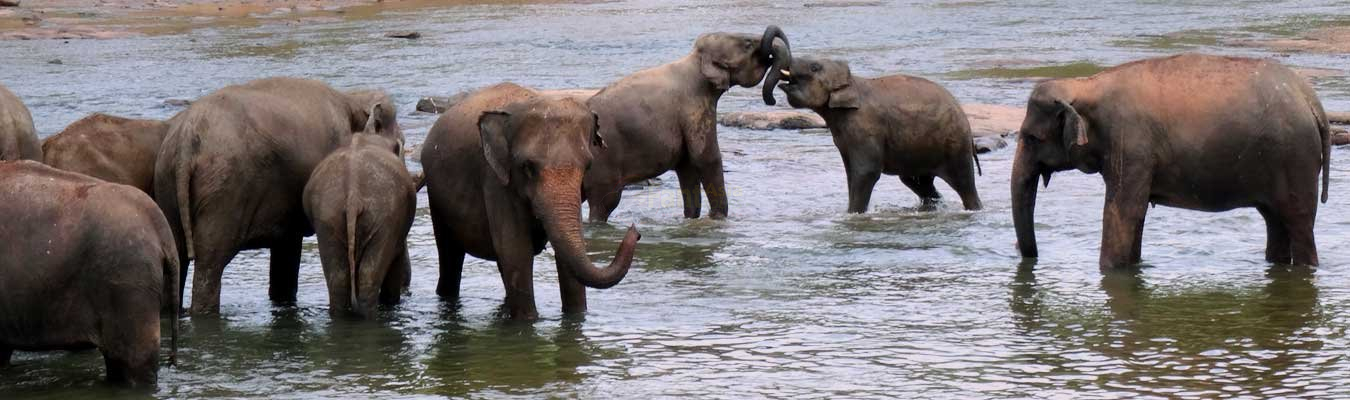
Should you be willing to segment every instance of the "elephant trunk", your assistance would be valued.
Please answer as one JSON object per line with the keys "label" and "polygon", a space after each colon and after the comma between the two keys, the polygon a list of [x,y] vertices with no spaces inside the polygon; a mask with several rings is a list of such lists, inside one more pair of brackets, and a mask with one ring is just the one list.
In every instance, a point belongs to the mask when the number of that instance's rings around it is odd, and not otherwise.
{"label": "elephant trunk", "polygon": [[581,231],[580,213],[582,172],[574,169],[545,169],[541,174],[539,195],[535,197],[533,206],[543,222],[549,241],[553,246],[558,264],[571,273],[579,282],[588,287],[602,289],[614,286],[625,277],[632,263],[636,244],[641,236],[634,227],[630,227],[615,256],[607,268],[597,268],[589,258]]}
{"label": "elephant trunk", "polygon": [[1038,252],[1034,229],[1034,214],[1037,192],[1037,178],[1039,174],[1033,157],[1023,144],[1019,144],[1013,167],[1011,181],[1011,190],[1013,217],[1019,251],[1024,258],[1038,258]]}
{"label": "elephant trunk", "polygon": [[[770,25],[766,29],[761,39],[760,46],[760,55],[772,60],[772,64],[766,76],[762,89],[762,94],[764,101],[767,105],[776,105],[776,100],[772,94],[783,75],[782,71],[788,68],[792,60],[789,41],[785,34],[776,25]],[[775,39],[781,39],[781,45],[775,43]]]}

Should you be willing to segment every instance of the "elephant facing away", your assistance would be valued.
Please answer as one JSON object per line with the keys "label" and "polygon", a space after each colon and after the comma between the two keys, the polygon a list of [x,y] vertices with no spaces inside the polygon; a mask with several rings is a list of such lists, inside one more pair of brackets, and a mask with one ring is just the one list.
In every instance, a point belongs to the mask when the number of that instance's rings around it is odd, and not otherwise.
{"label": "elephant facing away", "polygon": [[506,307],[512,319],[537,319],[532,282],[534,257],[550,242],[554,247],[564,312],[574,313],[586,311],[585,287],[608,288],[622,281],[629,269],[640,234],[631,226],[608,268],[597,268],[589,258],[581,231],[580,213],[583,173],[592,163],[592,154],[607,145],[597,129],[596,116],[575,99],[553,98],[514,84],[502,83],[474,93],[441,116],[429,131],[422,155],[434,231],[441,263],[437,294],[449,301],[458,300],[460,279],[465,254],[497,262],[506,291]]}
{"label": "elephant facing away", "polygon": [[225,267],[240,250],[263,248],[271,249],[269,298],[276,303],[291,303],[296,297],[302,237],[314,233],[303,207],[303,191],[316,165],[365,127],[372,104],[384,104],[380,135],[403,141],[392,103],[384,93],[372,91],[340,92],[321,82],[294,78],[271,78],[225,87],[196,101],[169,121],[169,128],[155,165],[155,198],[171,224],[183,258],[195,260],[191,309],[194,315],[219,313],[220,285]]}
{"label": "elephant facing away", "polygon": [[43,161],[42,152],[30,112],[20,99],[4,86],[0,84],[0,161],[24,160]]}
{"label": "elephant facing away", "polygon": [[58,169],[85,174],[105,181],[133,186],[153,196],[153,183],[155,162],[169,125],[163,121],[124,118],[100,113],[94,113],[73,123],[60,132],[42,141],[42,149],[45,163]]}
{"label": "elephant facing away", "polygon": [[940,202],[940,196],[933,183],[936,176],[949,184],[960,196],[965,210],[980,210],[982,206],[975,184],[978,162],[968,121],[958,101],[943,87],[926,79],[899,74],[869,79],[852,75],[847,63],[835,60],[818,60],[804,57],[795,59],[781,74],[787,79],[781,86],[793,108],[810,108],[825,119],[844,162],[849,192],[848,213],[862,213],[867,211],[874,185],[882,174],[895,175],[920,198],[925,209]]}
{"label": "elephant facing away", "polygon": [[0,216],[0,277],[0,367],[8,364],[13,351],[35,351],[99,349],[105,359],[107,381],[122,385],[148,386],[156,383],[161,337],[161,310],[167,308],[171,323],[170,363],[176,354],[179,259],[167,221],[149,197],[131,187],[104,182],[84,175],[59,170],[31,161],[0,162]]}
{"label": "elephant facing away", "polygon": [[1030,96],[1014,162],[1011,183],[1014,222],[1019,250],[1024,258],[1038,257],[1033,218],[1039,176],[1047,187],[1052,173],[1075,168],[1086,173],[1101,173],[1106,186],[1100,265],[1103,269],[1131,266],[1140,262],[1143,225],[1149,203],[1202,211],[1216,212],[1254,206],[1266,220],[1268,239],[1265,258],[1272,263],[1318,265],[1313,227],[1318,205],[1318,172],[1323,180],[1321,201],[1326,202],[1330,153],[1329,128],[1325,113],[1313,89],[1293,71],[1271,60],[1190,54],[1130,62],[1085,78],[1051,80],[1037,85]]}
{"label": "elephant facing away", "polygon": [[401,290],[411,275],[406,241],[416,212],[416,184],[402,161],[403,144],[395,139],[373,134],[382,130],[382,105],[376,104],[370,113],[371,117],[363,133],[352,135],[350,143],[326,157],[316,168],[304,191],[304,209],[318,235],[319,249],[329,293],[329,314],[338,315],[349,310],[365,319],[374,315],[377,299],[381,304],[392,305],[399,303]]}
{"label": "elephant facing away", "polygon": [[778,69],[790,62],[791,56],[786,36],[777,27],[769,26],[762,37],[727,33],[707,33],[698,38],[691,53],[680,60],[632,74],[604,88],[587,101],[587,106],[600,116],[600,130],[606,137],[608,150],[596,152],[593,168],[586,173],[584,184],[591,222],[606,222],[620,202],[623,188],[626,184],[658,176],[673,169],[679,178],[686,218],[698,218],[701,213],[702,191],[706,191],[710,207],[709,217],[719,220],[727,215],[728,207],[721,155],[717,137],[717,102],[731,86],[753,87],[767,76],[765,98],[772,105],[771,88],[778,83]]}

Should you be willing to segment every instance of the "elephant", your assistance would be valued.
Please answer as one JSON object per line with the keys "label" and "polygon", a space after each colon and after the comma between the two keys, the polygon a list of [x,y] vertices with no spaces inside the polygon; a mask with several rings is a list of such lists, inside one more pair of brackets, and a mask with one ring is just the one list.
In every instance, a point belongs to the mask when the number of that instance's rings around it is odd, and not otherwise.
{"label": "elephant", "polygon": [[771,91],[779,78],[778,71],[791,60],[790,47],[784,33],[775,26],[769,26],[762,37],[727,33],[707,33],[696,39],[692,53],[679,60],[632,74],[604,88],[585,102],[600,118],[600,131],[605,135],[609,148],[595,154],[593,167],[586,173],[583,185],[591,222],[606,222],[619,203],[624,185],[656,177],[673,169],[679,178],[686,218],[697,218],[701,215],[702,190],[706,192],[710,205],[709,218],[724,219],[728,212],[728,201],[723,174],[722,157],[717,138],[717,102],[733,84],[749,88],[765,80],[765,101],[773,104]]}
{"label": "elephant", "polygon": [[5,256],[0,258],[0,367],[8,364],[14,351],[37,351],[99,349],[105,360],[107,380],[118,385],[145,386],[156,384],[161,339],[161,306],[165,305],[171,320],[170,363],[176,358],[179,258],[167,221],[149,197],[129,186],[108,183],[80,174],[62,171],[31,160],[0,162],[0,206],[0,252]]}
{"label": "elephant", "polygon": [[456,302],[465,254],[497,262],[506,291],[506,307],[512,319],[527,320],[537,319],[532,283],[533,259],[550,242],[554,246],[564,313],[579,313],[586,310],[585,287],[606,289],[620,282],[629,270],[640,233],[631,225],[608,268],[597,268],[589,258],[581,231],[580,210],[584,170],[592,165],[593,154],[607,146],[597,127],[597,116],[575,99],[550,97],[514,84],[503,83],[480,90],[445,112],[428,132],[422,155],[433,226],[440,259],[440,278],[436,292],[444,299]]}
{"label": "elephant", "polygon": [[1099,266],[1104,270],[1132,266],[1140,263],[1143,225],[1149,203],[1213,213],[1252,206],[1265,218],[1267,229],[1266,261],[1279,264],[1290,263],[1315,266],[1318,262],[1313,229],[1318,203],[1318,171],[1322,176],[1321,202],[1328,200],[1330,141],[1326,113],[1312,88],[1298,74],[1272,60],[1191,54],[1161,58],[1144,59],[1111,68],[1089,77],[1051,80],[1037,84],[1029,98],[1011,174],[1012,210],[1019,251],[1025,259],[1039,256],[1033,225],[1038,176],[1047,188],[1053,173],[1070,169],[1101,174],[1106,187]]}
{"label": "elephant", "polygon": [[291,78],[268,78],[223,88],[202,98],[169,120],[169,131],[162,144],[155,166],[155,198],[171,224],[185,266],[189,258],[195,261],[190,311],[195,315],[219,314],[221,281],[225,267],[240,250],[267,248],[271,250],[269,298],[278,305],[295,302],[303,237],[314,233],[303,207],[303,189],[317,164],[365,127],[372,104],[383,104],[380,131],[373,134],[404,140],[388,95],[378,91],[340,92],[319,81]]}
{"label": "elephant", "polygon": [[865,78],[852,75],[848,62],[836,60],[799,57],[780,73],[787,79],[780,85],[792,107],[811,109],[825,120],[844,162],[849,194],[848,213],[863,213],[867,211],[874,186],[882,174],[899,176],[902,183],[919,196],[924,208],[931,208],[940,202],[941,196],[934,186],[934,177],[940,178],[957,192],[966,210],[978,210],[983,207],[975,185],[975,176],[979,168],[969,122],[958,101],[943,87],[927,79],[900,74],[876,78]]}
{"label": "elephant", "polygon": [[380,304],[395,305],[400,299],[400,291],[411,274],[406,240],[416,212],[416,183],[402,161],[403,144],[396,140],[375,134],[382,130],[382,105],[376,104],[369,113],[371,117],[363,131],[352,136],[349,144],[330,154],[316,167],[303,192],[304,210],[317,234],[321,259],[329,293],[330,314],[339,315],[347,309],[364,318],[372,316],[375,310],[377,297]]}
{"label": "elephant", "polygon": [[150,196],[154,196],[153,184],[155,161],[169,126],[167,122],[156,120],[132,119],[100,113],[95,113],[76,121],[57,134],[44,139],[41,144],[45,163],[58,169],[85,174],[105,181],[133,186],[145,192]]}
{"label": "elephant", "polygon": [[31,115],[28,109],[19,98],[7,89],[4,85],[0,85],[0,161],[24,160],[43,161],[42,152]]}

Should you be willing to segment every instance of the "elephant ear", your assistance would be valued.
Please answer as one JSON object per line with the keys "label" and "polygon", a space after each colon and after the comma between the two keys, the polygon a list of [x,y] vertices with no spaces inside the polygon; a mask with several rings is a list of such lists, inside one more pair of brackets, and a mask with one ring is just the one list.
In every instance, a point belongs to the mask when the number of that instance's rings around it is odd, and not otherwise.
{"label": "elephant ear", "polygon": [[860,107],[860,100],[858,92],[851,84],[845,84],[832,90],[829,96],[828,107],[834,109],[856,109]]}
{"label": "elephant ear", "polygon": [[1061,108],[1064,117],[1063,140],[1066,148],[1074,146],[1083,146],[1088,144],[1087,129],[1086,122],[1071,104],[1062,100],[1056,100],[1056,102]]}
{"label": "elephant ear", "polygon": [[603,137],[600,132],[599,115],[593,112],[592,111],[593,121],[593,128],[592,132],[591,141],[592,146],[601,148],[602,149],[607,149],[607,146]]}
{"label": "elephant ear", "polygon": [[696,51],[700,60],[700,71],[711,85],[718,90],[728,90],[731,85],[731,74],[729,70],[723,67],[727,64],[715,54],[713,42],[718,37],[705,35],[697,40],[696,45]]}
{"label": "elephant ear", "polygon": [[373,104],[368,112],[367,120],[364,128],[362,132],[370,134],[377,134],[383,131],[387,124],[384,120],[383,104],[376,102],[378,103]]}
{"label": "elephant ear", "polygon": [[503,186],[510,183],[510,154],[506,129],[511,115],[503,111],[486,111],[480,115],[478,122],[480,136],[484,157],[489,167]]}

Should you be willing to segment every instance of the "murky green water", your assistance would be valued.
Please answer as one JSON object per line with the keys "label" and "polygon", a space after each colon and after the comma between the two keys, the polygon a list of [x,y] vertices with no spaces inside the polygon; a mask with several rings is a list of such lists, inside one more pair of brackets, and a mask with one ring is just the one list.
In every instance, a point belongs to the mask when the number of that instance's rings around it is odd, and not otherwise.
{"label": "murky green water", "polygon": [[[847,216],[844,172],[829,136],[788,131],[762,132],[721,128],[732,214],[728,221],[682,220],[676,179],[626,195],[610,226],[587,228],[594,256],[608,258],[628,222],[644,231],[633,273],[615,289],[590,292],[591,311],[582,318],[562,318],[550,255],[536,258],[536,284],[542,320],[529,324],[500,320],[501,284],[493,264],[472,259],[465,268],[462,308],[450,310],[434,297],[437,259],[425,208],[412,232],[415,275],[412,298],[371,323],[329,319],[317,252],[312,246],[305,255],[299,306],[276,309],[266,299],[266,253],[246,252],[227,269],[221,319],[186,321],[179,366],[163,369],[157,397],[344,398],[458,397],[711,398],[1110,398],[1148,396],[1167,398],[1350,397],[1350,315],[1350,211],[1350,153],[1335,150],[1331,202],[1322,206],[1317,228],[1323,266],[1315,271],[1272,267],[1263,262],[1264,224],[1253,210],[1214,214],[1159,208],[1149,210],[1142,273],[1101,275],[1096,266],[1103,187],[1099,177],[1065,172],[1041,195],[1038,214],[1042,260],[1025,266],[1015,252],[1007,189],[1012,149],[985,155],[979,185],[986,211],[961,212],[954,193],[941,186],[949,204],[936,212],[916,212],[917,199],[894,178],[878,184],[871,215]],[[1344,2],[1133,2],[789,3],[640,1],[574,5],[491,5],[418,9],[320,25],[271,22],[238,30],[200,30],[189,35],[101,41],[0,42],[0,80],[27,101],[44,136],[94,111],[163,118],[177,111],[163,100],[196,97],[227,84],[275,74],[315,77],[342,87],[385,87],[398,99],[412,143],[419,142],[435,116],[410,113],[418,96],[447,94],[504,80],[545,88],[599,87],[627,73],[682,57],[701,31],[760,32],[767,23],[784,26],[797,53],[846,58],[864,76],[900,71],[937,78],[964,101],[1020,105],[1034,77],[1074,74],[1138,58],[1189,50],[1270,57],[1257,48],[1227,47],[1226,39],[1290,34],[1305,26],[1348,24]],[[97,383],[103,363],[96,353],[17,353],[14,367],[0,371],[0,390],[7,399],[126,395]],[[1350,81],[1341,75],[1315,81],[1328,109],[1350,111]],[[1281,58],[1286,64],[1345,70],[1346,56],[1297,54]],[[722,110],[763,109],[757,90],[735,89],[722,100]],[[381,37],[392,30],[421,30],[424,39],[407,41]]]}

